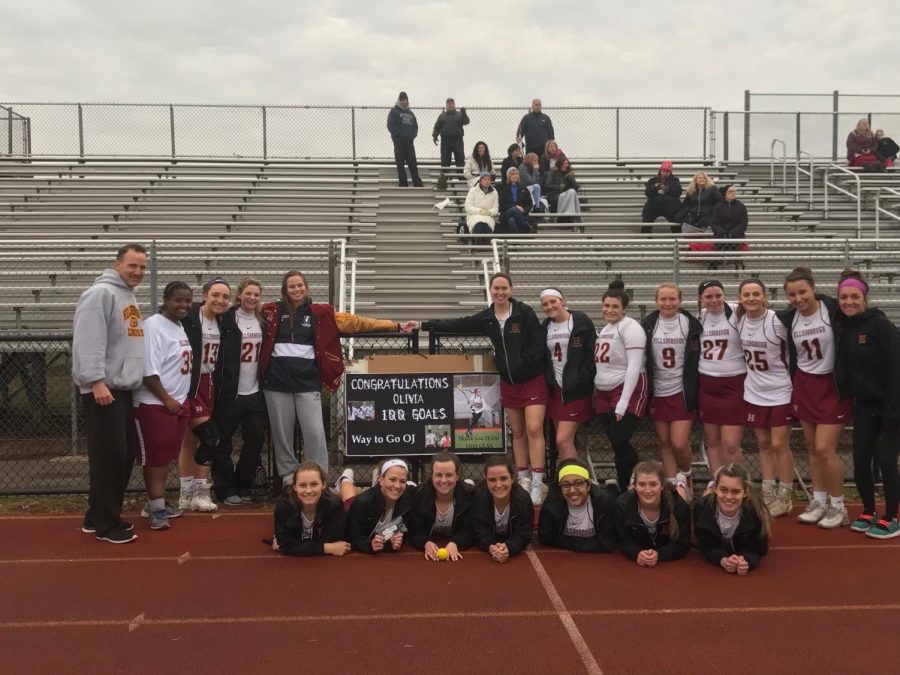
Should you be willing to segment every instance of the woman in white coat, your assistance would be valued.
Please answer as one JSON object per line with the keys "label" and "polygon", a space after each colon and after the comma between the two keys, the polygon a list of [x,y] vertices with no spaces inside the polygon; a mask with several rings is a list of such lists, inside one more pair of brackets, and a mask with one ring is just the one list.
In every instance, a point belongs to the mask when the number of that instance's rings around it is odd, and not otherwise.
{"label": "woman in white coat", "polygon": [[486,172],[482,172],[476,185],[469,190],[465,203],[466,221],[469,232],[473,234],[492,234],[494,230],[496,219],[499,215],[499,199],[497,191],[493,188],[491,175]]}

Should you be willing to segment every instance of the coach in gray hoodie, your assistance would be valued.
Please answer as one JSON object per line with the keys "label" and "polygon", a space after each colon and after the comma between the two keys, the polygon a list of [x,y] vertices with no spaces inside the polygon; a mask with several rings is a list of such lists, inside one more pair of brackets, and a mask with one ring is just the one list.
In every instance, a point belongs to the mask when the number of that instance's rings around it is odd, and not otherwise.
{"label": "coach in gray hoodie", "polygon": [[130,525],[121,520],[122,503],[135,458],[127,440],[127,429],[132,416],[132,391],[141,385],[143,378],[143,326],[133,289],[142,282],[147,266],[147,252],[140,244],[128,244],[119,249],[113,270],[107,268],[81,296],[75,310],[72,353],[74,381],[81,393],[88,452],[90,483],[88,507],[81,530],[87,533],[94,533],[97,539],[114,543],[127,543],[136,538]]}

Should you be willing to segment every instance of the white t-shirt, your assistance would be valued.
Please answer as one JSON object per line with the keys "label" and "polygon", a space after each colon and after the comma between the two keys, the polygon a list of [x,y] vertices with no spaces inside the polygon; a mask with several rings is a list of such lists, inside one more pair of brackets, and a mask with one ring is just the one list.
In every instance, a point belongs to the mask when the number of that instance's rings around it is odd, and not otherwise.
{"label": "white t-shirt", "polygon": [[652,537],[655,537],[657,530],[657,525],[659,518],[659,513],[656,518],[652,520],[647,517],[643,510],[639,508],[639,515],[644,525],[647,529],[649,533]]}
{"label": "white t-shirt", "polygon": [[727,516],[717,509],[716,515],[716,519],[724,540],[730,543],[733,539],[734,534],[741,521],[741,513],[740,509],[734,516]]}
{"label": "white t-shirt", "polygon": [[689,326],[688,318],[680,313],[671,318],[659,317],[652,336],[653,374],[654,396],[663,397],[674,395],[683,391],[683,375]]}
{"label": "white t-shirt", "polygon": [[312,540],[313,536],[313,532],[314,520],[308,520],[305,514],[301,513],[301,517],[302,529],[301,538],[303,541]]}
{"label": "white t-shirt", "polygon": [[[603,391],[610,391],[624,383],[627,366],[627,351],[632,350],[640,350],[642,360],[646,344],[646,334],[643,328],[636,320],[626,316],[616,323],[608,323],[598,331],[598,335],[595,350],[596,373],[594,383],[597,389]],[[641,372],[645,372],[645,368],[642,364]]]}
{"label": "white t-shirt", "polygon": [[238,308],[235,316],[237,324],[242,336],[241,340],[238,394],[242,396],[253,394],[259,391],[258,370],[259,357],[263,336],[259,321],[255,315],[245,313]]}
{"label": "white t-shirt", "polygon": [[776,316],[774,310],[768,310],[762,318],[752,319],[745,315],[740,319],[738,326],[747,369],[747,374],[744,385],[744,400],[752,404],[769,407],[791,403],[792,384],[787,364],[787,331],[784,325]]}
{"label": "white t-shirt", "polygon": [[469,402],[470,410],[473,414],[476,413],[481,413],[484,411],[485,405],[483,396],[480,393],[476,394],[473,393],[471,398]]}
{"label": "white t-shirt", "polygon": [[589,498],[584,505],[577,507],[568,506],[568,515],[565,526],[562,533],[567,536],[586,538],[594,537],[596,534],[593,518],[593,508]]}
{"label": "white t-shirt", "polygon": [[425,447],[436,447],[437,441],[435,434],[431,432],[425,434]]}
{"label": "white t-shirt", "polygon": [[549,322],[547,329],[547,346],[550,352],[554,373],[555,380],[558,387],[562,387],[562,381],[563,373],[567,360],[568,348],[572,325],[572,318],[570,314],[569,320],[562,322]]}
{"label": "white t-shirt", "polygon": [[220,333],[218,325],[215,319],[209,321],[200,310],[202,337],[202,351],[200,369],[201,374],[211,374],[214,372],[220,343]]}
{"label": "white t-shirt", "polygon": [[729,318],[724,311],[714,314],[703,308],[700,313],[700,321],[703,327],[701,342],[701,355],[699,363],[699,372],[704,375],[715,377],[728,377],[740,375],[746,373],[746,365],[737,325],[738,321],[734,311]]}
{"label": "white t-shirt", "polygon": [[834,334],[827,308],[824,303],[820,301],[818,311],[808,317],[802,316],[798,310],[794,315],[791,330],[791,334],[797,353],[797,365],[800,370],[810,374],[830,374],[834,371],[835,353]]}
{"label": "white t-shirt", "polygon": [[[145,332],[144,337],[144,377],[157,375],[165,391],[179,403],[183,403],[187,397],[190,386],[192,359],[192,350],[187,336],[181,324],[174,322],[160,314],[155,314],[143,322]],[[164,405],[144,384],[133,393],[133,404],[136,408],[139,404]]]}
{"label": "white t-shirt", "polygon": [[510,506],[508,503],[506,507],[502,512],[497,510],[496,506],[494,506],[494,533],[500,535],[505,535],[509,532],[510,510]]}
{"label": "white t-shirt", "polygon": [[452,527],[454,515],[454,505],[452,502],[449,508],[444,514],[436,507],[435,519],[432,530],[432,535],[450,536],[452,532]]}

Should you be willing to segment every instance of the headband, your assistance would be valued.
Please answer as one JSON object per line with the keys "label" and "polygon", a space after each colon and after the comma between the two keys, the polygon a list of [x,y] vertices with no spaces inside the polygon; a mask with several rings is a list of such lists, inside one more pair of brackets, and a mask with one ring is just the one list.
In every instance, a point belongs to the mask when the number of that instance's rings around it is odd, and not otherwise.
{"label": "headband", "polygon": [[212,286],[218,284],[223,284],[230,289],[231,288],[227,281],[221,276],[218,276],[211,279],[204,284],[202,288],[204,292],[208,291]]}
{"label": "headband", "polygon": [[559,469],[558,476],[558,481],[561,481],[564,477],[572,475],[580,477],[586,480],[590,479],[588,470],[583,467],[576,464],[569,464]]}
{"label": "headband", "polygon": [[409,467],[405,461],[401,459],[390,459],[385,462],[382,466],[380,472],[380,476],[384,476],[387,471],[391,468],[396,467],[401,467],[405,469],[409,474]]}
{"label": "headband", "polygon": [[714,279],[701,282],[698,287],[698,295],[702,295],[708,288],[714,287],[718,287],[724,291],[723,284],[719,280]]}
{"label": "headband", "polygon": [[561,292],[556,289],[552,288],[544,288],[540,293],[540,300],[543,300],[544,297],[556,297],[560,299],[563,299]]}
{"label": "headband", "polygon": [[848,287],[856,288],[862,292],[865,297],[868,293],[868,285],[862,280],[853,277],[849,277],[842,280],[838,285],[838,292],[843,288]]}

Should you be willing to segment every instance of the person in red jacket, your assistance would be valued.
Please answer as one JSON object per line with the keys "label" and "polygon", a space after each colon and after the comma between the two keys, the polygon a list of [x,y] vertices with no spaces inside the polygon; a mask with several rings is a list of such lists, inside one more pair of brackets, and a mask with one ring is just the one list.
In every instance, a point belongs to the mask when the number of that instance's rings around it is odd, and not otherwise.
{"label": "person in red jacket", "polygon": [[856,128],[848,135],[846,143],[847,149],[847,161],[849,166],[854,167],[861,167],[872,164],[880,162],[875,152],[878,142],[871,130],[867,118],[862,118],[858,120]]}
{"label": "person in red jacket", "polygon": [[315,461],[327,472],[328,458],[321,407],[321,390],[323,385],[333,392],[338,389],[344,369],[343,356],[340,341],[340,334],[379,331],[409,331],[419,327],[417,322],[396,323],[392,321],[373,319],[335,311],[329,303],[312,303],[305,275],[292,269],[283,276],[280,301],[265,303],[260,310],[267,324],[260,356],[260,375],[268,412],[276,459],[276,468],[284,483],[289,485],[298,464],[293,448],[295,422],[299,422],[303,440],[305,458]]}

